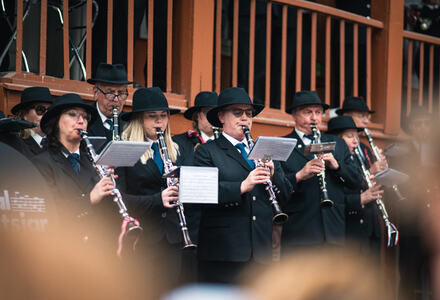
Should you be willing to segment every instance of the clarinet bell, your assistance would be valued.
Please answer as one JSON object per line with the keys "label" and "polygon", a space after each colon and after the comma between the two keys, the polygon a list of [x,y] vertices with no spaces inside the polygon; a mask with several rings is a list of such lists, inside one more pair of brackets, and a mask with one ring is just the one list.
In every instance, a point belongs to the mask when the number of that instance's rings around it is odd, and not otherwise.
{"label": "clarinet bell", "polygon": [[280,208],[278,203],[272,203],[273,213],[273,224],[276,225],[281,225],[285,223],[288,219],[288,215],[287,214],[282,212],[281,208]]}
{"label": "clarinet bell", "polygon": [[280,212],[282,213],[275,214],[273,217],[273,224],[276,225],[281,225],[285,223],[288,219],[288,215],[284,213]]}
{"label": "clarinet bell", "polygon": [[136,225],[133,221],[129,223],[127,227],[127,231],[126,235],[129,236],[139,236],[143,231],[143,227]]}
{"label": "clarinet bell", "polygon": [[193,243],[192,242],[188,234],[186,235],[184,235],[183,247],[181,248],[184,250],[190,250],[198,248],[196,247],[198,246]]}
{"label": "clarinet bell", "polygon": [[182,249],[187,250],[196,249],[197,247],[198,246],[192,243],[190,244],[185,244],[182,248]]}
{"label": "clarinet bell", "polygon": [[323,208],[332,207],[334,206],[334,202],[331,200],[327,198],[325,199],[324,199],[320,202],[320,206]]}

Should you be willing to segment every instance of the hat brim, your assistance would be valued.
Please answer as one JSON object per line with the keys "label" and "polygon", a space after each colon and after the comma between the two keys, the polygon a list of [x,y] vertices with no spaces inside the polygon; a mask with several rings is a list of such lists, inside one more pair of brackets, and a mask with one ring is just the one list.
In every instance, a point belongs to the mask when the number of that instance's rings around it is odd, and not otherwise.
{"label": "hat brim", "polygon": [[131,84],[134,82],[130,81],[114,81],[110,80],[98,79],[91,78],[86,81],[90,84],[95,84],[99,82],[103,83],[119,85],[127,84]]}
{"label": "hat brim", "polygon": [[336,128],[331,130],[327,130],[327,133],[330,134],[336,134],[343,131],[351,129],[356,129],[358,132],[363,131],[363,128],[357,127],[347,127],[343,128]]}
{"label": "hat brim", "polygon": [[129,121],[135,114],[144,112],[149,111],[169,111],[171,116],[180,112],[180,109],[172,109],[161,107],[153,108],[149,108],[151,107],[140,110],[139,110],[132,112],[127,112],[123,115],[121,117],[122,120],[125,121]]}
{"label": "hat brim", "polygon": [[194,106],[187,109],[184,113],[184,117],[189,120],[192,120],[193,116],[193,114],[199,110],[200,109],[206,107],[210,107],[214,108],[216,106],[206,105],[203,105],[199,106]]}
{"label": "hat brim", "polygon": [[320,105],[322,106],[324,111],[330,108],[331,107],[327,104],[323,103],[311,103],[309,104],[305,104],[292,106],[286,109],[286,112],[290,114],[292,111],[293,110],[299,107],[307,106]]}
{"label": "hat brim", "polygon": [[[228,106],[235,105],[235,103],[229,103],[228,104],[220,106],[218,106],[210,110],[207,115],[207,118],[211,125],[222,128],[224,126],[223,125],[218,118],[218,112],[222,110],[224,108]],[[237,104],[241,104],[252,105],[252,106],[254,110],[252,118],[256,116],[264,109],[264,105],[258,104],[257,104],[236,103]]]}
{"label": "hat brim", "polygon": [[35,100],[33,101],[29,101],[24,103],[20,103],[14,106],[11,110],[11,111],[13,115],[17,115],[21,109],[23,109],[35,103],[44,103],[53,104],[53,102],[45,100]]}
{"label": "hat brim", "polygon": [[9,132],[14,133],[19,132],[22,130],[36,127],[37,125],[34,123],[23,120],[18,120],[10,118],[5,118],[0,120],[0,132]]}
{"label": "hat brim", "polygon": [[93,107],[91,105],[79,103],[68,103],[64,104],[61,104],[54,107],[48,110],[43,116],[40,122],[40,126],[42,130],[46,135],[47,133],[47,129],[48,129],[47,125],[48,121],[58,116],[64,110],[71,107],[79,107],[84,109],[91,114],[91,119],[88,124],[89,124],[93,123],[96,119],[98,115],[97,110]]}
{"label": "hat brim", "polygon": [[335,113],[340,116],[344,114],[345,112],[352,111],[360,111],[367,112],[371,114],[375,113],[375,111],[373,110],[367,110],[351,109],[341,109],[343,108],[336,110]]}

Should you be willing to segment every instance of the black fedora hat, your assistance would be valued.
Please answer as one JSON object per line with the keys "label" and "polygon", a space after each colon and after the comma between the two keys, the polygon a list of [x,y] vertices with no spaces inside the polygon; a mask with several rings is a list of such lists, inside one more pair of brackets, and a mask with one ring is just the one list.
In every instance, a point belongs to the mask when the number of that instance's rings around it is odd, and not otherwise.
{"label": "black fedora hat", "polygon": [[89,123],[93,123],[93,121],[97,118],[98,114],[97,110],[92,106],[85,103],[81,97],[78,94],[70,93],[61,96],[56,99],[53,104],[46,113],[45,113],[40,122],[40,126],[43,132],[47,134],[48,125],[48,121],[55,118],[65,110],[65,109],[73,107],[79,107],[84,109],[91,114],[91,119]]}
{"label": "black fedora hat", "polygon": [[206,107],[213,107],[217,106],[218,96],[216,92],[213,92],[203,91],[199,93],[198,93],[196,97],[195,98],[195,105],[189,108],[184,113],[184,117],[189,120],[192,120],[193,114],[198,110],[201,108]]}
{"label": "black fedora hat", "polygon": [[364,99],[359,97],[357,97],[349,96],[344,99],[342,108],[335,111],[339,116],[348,111],[360,111],[365,112],[372,113],[376,112],[374,110],[370,110]]}
{"label": "black fedora hat", "polygon": [[127,73],[123,64],[112,64],[100,63],[96,70],[95,78],[88,79],[87,82],[91,84],[96,84],[94,83],[100,82],[110,84],[119,84],[121,85],[134,83],[127,80]]}
{"label": "black fedora hat", "polygon": [[218,112],[224,108],[231,105],[238,104],[245,104],[253,106],[254,111],[252,116],[254,117],[260,113],[264,109],[264,105],[258,104],[253,104],[249,96],[243,88],[236,87],[232,87],[226,89],[221,92],[218,98],[218,103],[217,107],[213,108],[208,112],[207,117],[208,121],[214,126],[219,127],[223,127],[222,123],[218,120]]}
{"label": "black fedora hat", "polygon": [[292,110],[302,106],[315,105],[321,105],[323,108],[325,110],[329,108],[329,105],[322,103],[316,91],[300,91],[295,93],[292,104],[289,108],[285,109],[287,113],[291,113]]}
{"label": "black fedora hat", "polygon": [[160,111],[164,110],[170,112],[170,114],[175,114],[181,111],[178,109],[170,109],[166,98],[163,93],[159,87],[152,87],[150,88],[141,88],[135,91],[133,97],[132,108],[132,112],[129,112],[121,116],[122,120],[127,121],[136,113],[148,111]]}
{"label": "black fedora hat", "polygon": [[355,122],[351,116],[339,116],[329,120],[327,133],[334,134],[335,134],[348,129],[355,129],[358,131],[362,131],[363,129],[356,126]]}
{"label": "black fedora hat", "polygon": [[12,114],[17,115],[20,110],[27,107],[32,104],[35,103],[40,103],[40,102],[53,104],[51,103],[53,103],[52,95],[51,97],[50,90],[46,87],[31,87],[24,89],[22,93],[21,94],[21,98],[20,103],[14,106],[11,110]]}

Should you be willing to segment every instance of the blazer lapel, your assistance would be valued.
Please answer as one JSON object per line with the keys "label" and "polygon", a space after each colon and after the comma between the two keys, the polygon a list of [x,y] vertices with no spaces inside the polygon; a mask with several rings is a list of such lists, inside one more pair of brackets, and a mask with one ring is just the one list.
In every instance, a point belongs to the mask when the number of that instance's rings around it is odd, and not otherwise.
{"label": "blazer lapel", "polygon": [[219,144],[219,145],[225,152],[226,154],[235,160],[243,167],[250,172],[252,169],[248,163],[241,155],[238,149],[231,144],[222,134],[219,139],[215,141]]}
{"label": "blazer lapel", "polygon": [[308,156],[304,155],[305,145],[302,140],[296,132],[294,129],[293,132],[288,136],[286,137],[298,139],[297,140],[297,143],[294,149],[295,152],[297,153],[307,161],[309,161],[313,158],[310,156]]}
{"label": "blazer lapel", "polygon": [[149,159],[146,164],[146,170],[154,175],[150,176],[156,180],[157,180],[158,184],[162,184],[164,179],[162,178],[162,174],[160,174],[159,170],[156,164],[153,159]]}
{"label": "blazer lapel", "polygon": [[[72,166],[69,161],[64,155],[61,151],[60,152],[53,154],[52,154],[54,159],[60,167],[61,170],[74,181],[81,190],[83,190],[83,186],[78,175],[74,171]],[[82,167],[81,163],[79,167]]]}

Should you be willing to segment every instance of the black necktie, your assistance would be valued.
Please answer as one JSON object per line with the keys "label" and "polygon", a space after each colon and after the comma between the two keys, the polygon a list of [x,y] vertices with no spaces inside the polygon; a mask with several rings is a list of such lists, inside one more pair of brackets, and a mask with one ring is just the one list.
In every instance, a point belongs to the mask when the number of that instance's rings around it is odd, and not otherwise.
{"label": "black necktie", "polygon": [[235,145],[235,147],[237,147],[239,149],[242,156],[246,161],[253,170],[255,167],[255,163],[251,160],[248,159],[247,154],[245,148],[245,144],[243,143],[240,143]]}
{"label": "black necktie", "polygon": [[71,164],[76,174],[79,175],[80,169],[79,158],[79,154],[75,153],[72,153],[67,157]]}

